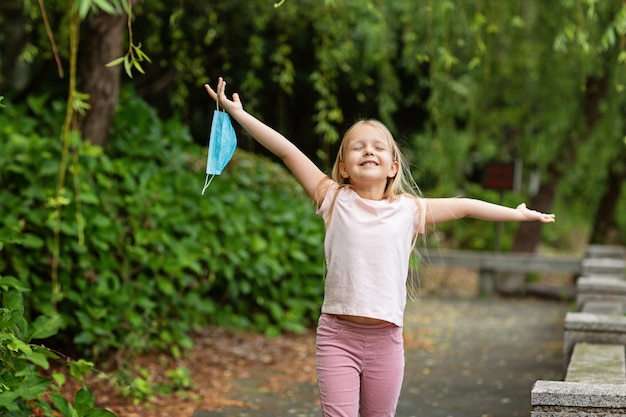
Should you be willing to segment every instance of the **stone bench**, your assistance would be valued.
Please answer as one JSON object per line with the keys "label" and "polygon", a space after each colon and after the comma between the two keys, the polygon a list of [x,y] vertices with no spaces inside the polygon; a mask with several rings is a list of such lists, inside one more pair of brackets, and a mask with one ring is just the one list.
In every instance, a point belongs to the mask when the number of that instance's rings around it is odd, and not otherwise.
{"label": "stone bench", "polygon": [[625,349],[623,345],[594,344],[590,343],[578,343],[574,348],[567,371],[565,379],[566,382],[607,384],[626,384],[626,366]]}
{"label": "stone bench", "polygon": [[623,315],[626,311],[626,281],[604,276],[584,276],[577,279],[576,292],[576,298],[579,311],[589,312],[591,313],[595,311],[588,311],[585,306],[593,301],[596,306],[598,302],[615,303],[622,304],[621,311],[616,311],[610,314]]}
{"label": "stone bench", "polygon": [[615,316],[624,314],[624,305],[623,301],[619,300],[612,301],[610,300],[589,300],[585,302],[583,311],[581,312],[602,315],[611,315]]}
{"label": "stone bench", "polygon": [[[536,381],[531,392],[532,417],[585,417],[600,416],[611,417],[626,416],[626,316],[626,282],[618,275],[613,276],[596,269],[593,276],[581,276],[577,282],[577,306],[579,311],[567,313],[565,318],[563,352],[566,371],[564,381]],[[605,258],[596,258],[602,262],[596,264],[606,266]],[[620,261],[617,255],[615,260]]]}
{"label": "stone bench", "polygon": [[626,357],[624,344],[599,344],[582,342],[575,345],[569,363],[564,381],[549,381],[537,380],[531,391],[531,417],[570,417],[579,416],[583,417],[602,416],[609,417],[626,416]]}
{"label": "stone bench", "polygon": [[611,344],[626,345],[626,316],[622,315],[611,315],[582,312],[570,312],[566,314],[564,326],[564,336],[563,353],[566,366],[568,363],[575,345],[582,342],[601,344]]}
{"label": "stone bench", "polygon": [[[582,274],[580,257],[570,256],[546,256],[533,253],[504,252],[465,251],[459,250],[420,250],[420,256],[424,265],[433,266],[442,266],[450,268],[460,267],[478,270],[479,275],[478,286],[478,293],[483,296],[492,294],[498,287],[509,287],[498,275],[503,272],[515,275],[523,274],[521,283],[523,288],[525,274],[532,272],[565,273],[577,276]],[[570,293],[569,288],[563,289],[566,296]],[[515,288],[518,284],[512,284]],[[495,284],[500,281],[499,285]]]}
{"label": "stone bench", "polygon": [[626,310],[626,281],[603,275],[581,276],[577,282],[577,303],[579,312],[571,312],[566,314],[564,326],[564,340],[563,349],[564,361],[567,369],[574,347],[578,343],[585,342],[589,343],[626,345],[626,318],[624,314]]}
{"label": "stone bench", "polygon": [[586,383],[559,381],[547,381],[539,380],[534,384],[531,394],[531,417],[594,417],[598,416],[609,417],[621,417],[626,416],[626,384],[608,384]]}
{"label": "stone bench", "polygon": [[584,258],[607,258],[620,259],[624,260],[626,257],[626,248],[622,246],[612,245],[592,245],[586,245]]}
{"label": "stone bench", "polygon": [[616,278],[624,280],[625,279],[624,275],[626,268],[626,262],[624,259],[608,258],[584,258],[581,262],[581,275],[585,276],[590,275],[603,275],[612,276]]}

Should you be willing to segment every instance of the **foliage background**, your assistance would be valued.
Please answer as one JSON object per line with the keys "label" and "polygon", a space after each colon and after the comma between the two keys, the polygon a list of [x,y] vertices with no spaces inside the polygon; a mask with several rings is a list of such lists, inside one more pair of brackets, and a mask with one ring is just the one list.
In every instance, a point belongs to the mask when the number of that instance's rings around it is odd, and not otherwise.
{"label": "foliage background", "polygon": [[240,150],[229,167],[230,172],[214,180],[204,196],[200,196],[205,162],[184,126],[175,119],[161,123],[154,111],[128,92],[122,98],[113,132],[120,140],[104,150],[78,141],[72,146],[81,164],[72,165],[70,183],[75,183],[62,209],[59,299],[51,304],[51,294],[56,294],[48,277],[54,215],[49,206],[59,166],[60,144],[52,138],[42,138],[34,128],[38,125],[33,118],[21,117],[18,132],[6,121],[19,117],[20,109],[13,108],[1,114],[2,182],[1,202],[5,228],[21,230],[26,240],[24,245],[4,247],[1,268],[11,272],[32,289],[29,302],[32,311],[52,315],[54,303],[62,318],[69,343],[94,356],[111,349],[172,348],[189,345],[188,331],[208,323],[258,329],[272,335],[285,330],[299,330],[316,315],[322,286],[321,226],[309,202],[284,169],[267,161],[260,161]]}

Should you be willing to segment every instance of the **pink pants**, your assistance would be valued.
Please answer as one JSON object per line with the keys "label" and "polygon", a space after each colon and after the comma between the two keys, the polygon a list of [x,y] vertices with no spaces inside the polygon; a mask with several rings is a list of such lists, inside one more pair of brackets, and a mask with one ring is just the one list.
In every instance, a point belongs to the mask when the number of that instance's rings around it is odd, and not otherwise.
{"label": "pink pants", "polygon": [[319,320],[317,331],[316,349],[317,375],[323,414],[326,417],[393,417],[399,397],[404,373],[404,354],[402,334],[402,327],[390,325],[364,325],[346,321],[332,315],[322,314]]}

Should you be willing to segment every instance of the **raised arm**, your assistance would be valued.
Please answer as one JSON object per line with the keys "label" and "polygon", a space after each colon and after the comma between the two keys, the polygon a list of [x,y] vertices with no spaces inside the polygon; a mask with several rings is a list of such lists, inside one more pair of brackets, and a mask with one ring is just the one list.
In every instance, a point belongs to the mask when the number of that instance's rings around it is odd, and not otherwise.
{"label": "raised arm", "polygon": [[538,221],[544,223],[550,223],[555,221],[555,215],[543,213],[533,210],[528,209],[525,204],[521,204],[515,209],[474,199],[462,198],[442,198],[438,199],[427,199],[426,224],[434,224],[466,217],[490,221],[513,221],[517,222],[528,221]]}
{"label": "raised arm", "polygon": [[283,161],[310,197],[319,205],[328,187],[319,187],[321,182],[327,177],[309,158],[284,136],[245,111],[237,93],[232,94],[232,100],[227,98],[225,94],[226,83],[221,76],[215,92],[208,84],[204,85],[211,98],[217,101],[219,105],[223,108],[258,142]]}

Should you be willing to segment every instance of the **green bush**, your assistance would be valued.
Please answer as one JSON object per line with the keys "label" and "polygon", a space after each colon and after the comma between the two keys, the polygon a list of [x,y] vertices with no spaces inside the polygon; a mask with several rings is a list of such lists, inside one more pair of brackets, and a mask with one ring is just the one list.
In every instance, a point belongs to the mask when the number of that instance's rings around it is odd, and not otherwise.
{"label": "green bush", "polygon": [[[187,129],[176,118],[162,123],[153,110],[127,92],[123,94],[109,144],[105,150],[74,138],[69,151],[67,175],[61,197],[56,199],[59,169],[63,152],[59,138],[52,137],[53,127],[61,125],[62,106],[33,101],[28,109],[8,108],[0,112],[0,203],[5,229],[23,235],[23,245],[7,246],[0,254],[0,274],[11,275],[32,289],[25,299],[30,314],[60,315],[63,340],[92,355],[115,349],[169,348],[176,355],[181,347],[190,347],[189,331],[211,323],[261,331],[271,335],[286,331],[301,331],[317,316],[323,292],[322,224],[312,204],[291,176],[282,167],[239,150],[223,175],[214,180],[203,197],[200,193],[204,179],[206,149],[193,144]],[[58,283],[50,278],[57,246],[58,250]]]}
{"label": "green bush", "polygon": [[[14,277],[0,276],[0,372],[0,414],[4,416],[25,417],[34,415],[33,411],[38,410],[36,415],[74,417],[114,417],[115,415],[107,410],[94,408],[95,398],[90,388],[83,386],[75,393],[73,404],[59,391],[65,382],[65,375],[52,371],[52,377],[44,377],[40,371],[49,369],[50,365],[49,360],[59,358],[56,354],[42,346],[30,343],[34,340],[48,338],[56,334],[59,328],[60,321],[58,316],[40,316],[30,321],[25,318],[23,296],[30,290]],[[82,379],[84,374],[91,371],[93,364],[81,360],[69,363],[69,371],[72,376]],[[22,239],[4,231],[0,238],[0,250],[5,242],[16,242]]]}

